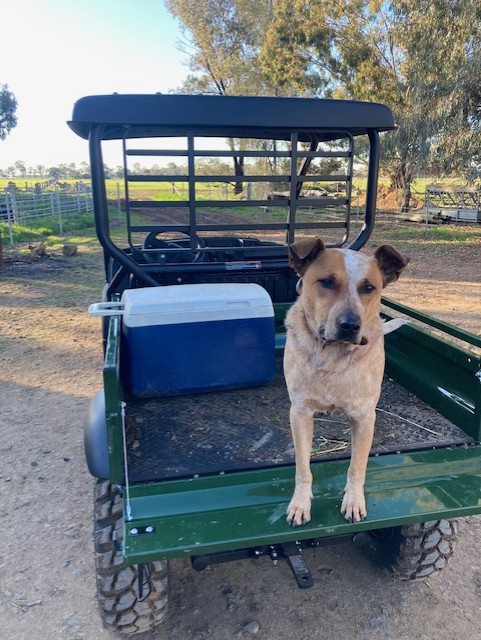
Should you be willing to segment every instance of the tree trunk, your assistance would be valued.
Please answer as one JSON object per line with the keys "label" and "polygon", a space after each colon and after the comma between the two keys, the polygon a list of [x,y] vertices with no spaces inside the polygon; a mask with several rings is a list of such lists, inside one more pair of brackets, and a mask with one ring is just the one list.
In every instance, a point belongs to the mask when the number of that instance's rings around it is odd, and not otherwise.
{"label": "tree trunk", "polygon": [[401,209],[400,207],[401,212],[406,212],[410,210],[410,202],[412,195],[411,191],[412,173],[407,170],[406,163],[402,162],[396,169],[394,173],[390,175],[391,184],[391,188],[402,190],[403,197],[402,198]]}
{"label": "tree trunk", "polygon": [[[243,177],[244,175],[244,157],[238,157],[234,156],[233,160],[234,164],[235,175]],[[237,195],[243,193],[244,188],[244,184],[242,180],[237,180],[234,185],[234,194]]]}

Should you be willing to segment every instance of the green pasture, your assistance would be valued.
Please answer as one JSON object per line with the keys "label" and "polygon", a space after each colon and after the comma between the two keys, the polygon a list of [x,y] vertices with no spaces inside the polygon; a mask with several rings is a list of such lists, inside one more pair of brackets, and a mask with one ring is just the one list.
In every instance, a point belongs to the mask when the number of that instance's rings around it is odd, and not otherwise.
{"label": "green pasture", "polygon": [[[47,244],[60,237],[60,226],[57,219],[47,217],[40,220],[33,221],[30,225],[16,223],[11,225],[12,235],[14,243],[25,243],[46,242]],[[62,226],[63,234],[66,235],[74,231],[81,231],[85,229],[94,229],[93,216],[91,213],[65,217],[62,221]],[[4,246],[10,240],[10,233],[8,223],[4,222],[0,222],[0,234],[3,239]]]}
{"label": "green pasture", "polygon": [[[176,201],[187,199],[187,182],[172,183],[168,182],[133,182],[128,185],[129,195],[132,199],[142,199]],[[234,177],[231,184],[209,183],[198,183],[197,188],[198,197],[202,199],[234,199],[233,189]],[[423,196],[427,185],[436,183],[460,187],[465,186],[465,181],[461,178],[416,178],[412,184],[412,192]],[[28,177],[30,178],[0,178],[0,194],[11,180],[20,189],[33,189],[37,182],[45,182],[45,178]],[[105,180],[108,200],[125,199],[123,180],[116,178]],[[354,190],[365,191],[367,182],[365,178],[354,178],[353,183]],[[388,187],[390,183],[389,178],[381,175],[378,185]],[[80,180],[68,179],[61,179],[61,184],[75,184]],[[89,182],[84,179],[79,182]]]}
{"label": "green pasture", "polygon": [[[174,187],[168,182],[157,183],[152,182],[129,183],[129,198],[144,198],[154,200],[182,200],[187,199],[187,183],[176,182]],[[233,189],[234,177],[231,184],[207,183],[201,183],[197,185],[197,195],[202,199],[234,199]],[[438,183],[454,186],[464,186],[466,182],[456,178],[437,179],[433,178],[420,178],[413,181],[412,186],[412,192],[423,196],[427,185]],[[107,195],[108,199],[116,199],[120,193],[120,198],[124,198],[123,182],[117,179],[108,179],[106,183]],[[354,191],[366,192],[367,178],[354,178],[353,183]],[[390,181],[388,177],[380,177],[378,185],[389,187]]]}
{"label": "green pasture", "polygon": [[[29,226],[18,224],[11,225],[14,244],[10,245],[10,237],[7,223],[0,221],[0,235],[3,245],[3,253],[7,256],[10,252],[19,253],[30,253],[27,245],[34,245],[44,242],[48,251],[54,251],[67,242],[79,244],[98,246],[97,238],[92,214],[84,214],[63,219],[63,234],[61,235],[58,223],[53,219],[45,218],[36,226]],[[125,224],[111,225],[110,233],[113,240],[122,246],[125,240]],[[116,211],[112,210],[112,220],[119,216]],[[141,222],[139,218],[136,222]]]}

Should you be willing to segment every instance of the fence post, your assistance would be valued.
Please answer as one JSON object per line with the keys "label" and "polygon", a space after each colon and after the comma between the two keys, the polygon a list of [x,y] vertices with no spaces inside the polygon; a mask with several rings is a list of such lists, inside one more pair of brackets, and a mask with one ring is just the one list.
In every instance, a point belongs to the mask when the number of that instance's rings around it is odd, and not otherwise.
{"label": "fence post", "polygon": [[121,206],[120,191],[120,187],[119,183],[116,183],[117,199],[117,205],[119,217],[119,221],[123,220],[122,219],[121,212]]}
{"label": "fence post", "polygon": [[52,192],[49,194],[50,202],[50,214],[53,218],[57,217],[57,213],[55,205],[55,194],[56,193]]}
{"label": "fence post", "polygon": [[[11,205],[11,209],[13,213],[13,222],[18,222],[19,220],[17,202],[15,194],[15,192],[13,191],[6,193],[7,197],[7,208],[8,206],[8,198],[10,198]],[[9,213],[9,222],[11,218],[10,214]],[[10,207],[9,210],[10,212]]]}
{"label": "fence post", "polygon": [[62,212],[59,198],[58,187],[56,187],[55,191],[51,193],[51,214],[53,218],[57,215],[59,223],[59,234],[63,236]]}
{"label": "fence post", "polygon": [[59,220],[59,227],[60,235],[63,235],[63,228],[62,209],[60,195],[59,191],[57,186],[55,194],[56,204],[58,210]]}
{"label": "fence post", "polygon": [[425,230],[426,232],[428,228],[429,216],[428,210],[429,212],[430,196],[429,192],[426,188],[425,191],[424,197],[425,205]]}
{"label": "fence post", "polygon": [[[15,220],[16,210],[14,207],[14,203],[16,207],[16,201],[14,201],[13,194],[6,193],[7,213],[8,224],[10,243],[12,246],[14,243],[13,239],[12,224]],[[9,195],[10,197],[10,204],[9,206]]]}

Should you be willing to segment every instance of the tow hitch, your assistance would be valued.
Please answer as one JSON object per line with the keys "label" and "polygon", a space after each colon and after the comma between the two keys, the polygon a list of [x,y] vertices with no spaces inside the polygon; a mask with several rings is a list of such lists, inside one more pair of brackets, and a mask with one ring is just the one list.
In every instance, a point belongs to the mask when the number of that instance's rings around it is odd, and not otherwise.
{"label": "tow hitch", "polygon": [[203,571],[209,565],[250,558],[256,559],[267,556],[271,558],[275,566],[278,562],[279,557],[285,559],[291,569],[299,587],[304,589],[312,587],[314,583],[312,575],[305,561],[303,554],[303,549],[307,548],[327,546],[349,542],[353,542],[356,536],[351,534],[339,536],[296,541],[273,545],[224,552],[216,554],[193,556],[191,558],[192,567],[197,571]]}
{"label": "tow hitch", "polygon": [[299,587],[303,589],[312,587],[314,583],[312,576],[306,563],[303,554],[300,544],[296,541],[287,543],[281,546],[284,556],[293,573]]}

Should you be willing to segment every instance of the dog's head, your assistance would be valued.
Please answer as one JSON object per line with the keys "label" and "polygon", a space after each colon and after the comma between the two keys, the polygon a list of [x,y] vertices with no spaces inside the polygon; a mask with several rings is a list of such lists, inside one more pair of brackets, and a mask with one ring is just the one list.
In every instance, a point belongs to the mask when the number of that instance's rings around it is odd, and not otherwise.
{"label": "dog's head", "polygon": [[310,329],[318,334],[326,343],[337,342],[345,342],[355,344],[367,344],[369,329],[378,322],[382,289],[397,279],[410,260],[388,245],[381,245],[371,257],[349,249],[327,249],[320,238],[301,239],[289,246],[289,265],[302,277],[302,285],[301,289],[302,303]]}

